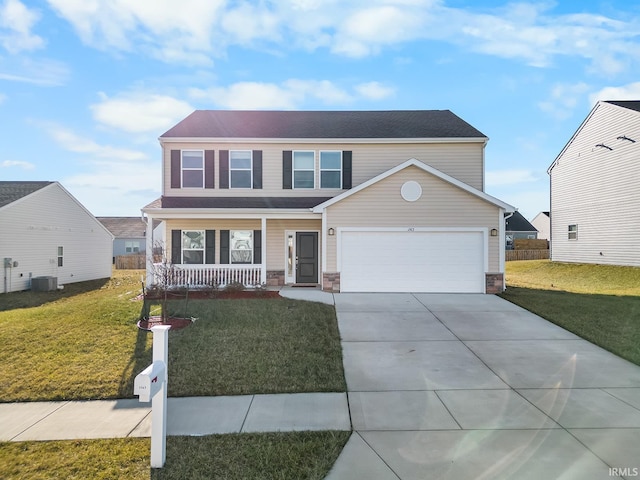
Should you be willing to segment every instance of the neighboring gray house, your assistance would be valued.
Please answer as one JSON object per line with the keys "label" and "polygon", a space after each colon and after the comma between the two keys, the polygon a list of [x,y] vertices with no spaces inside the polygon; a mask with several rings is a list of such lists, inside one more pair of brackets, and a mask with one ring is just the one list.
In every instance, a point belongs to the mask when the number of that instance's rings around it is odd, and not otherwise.
{"label": "neighboring gray house", "polygon": [[534,217],[531,223],[538,231],[538,239],[546,239],[548,242],[550,239],[550,228],[551,230],[550,221],[550,212],[544,210]]}
{"label": "neighboring gray house", "polygon": [[[142,209],[148,219],[147,250],[151,247],[153,221],[162,221],[167,257],[178,269],[174,282],[182,284],[221,284],[316,285],[333,292],[456,292],[495,293],[504,290],[504,214],[516,209],[484,192],[486,136],[448,110],[414,111],[226,111],[198,110],[161,135],[163,177],[162,196]],[[147,282],[154,283],[153,271],[148,264]]]}
{"label": "neighboring gray house", "polygon": [[640,164],[640,101],[600,101],[594,107],[549,168],[551,187],[551,261],[640,266]]}
{"label": "neighboring gray house", "polygon": [[0,294],[32,288],[32,279],[38,277],[52,277],[57,279],[49,284],[56,285],[111,277],[112,235],[94,216],[57,182],[43,181],[0,181],[0,257],[3,268],[3,274],[0,280]]}
{"label": "neighboring gray house", "polygon": [[505,246],[508,251],[514,248],[513,240],[520,239],[536,239],[538,232],[534,226],[521,214],[517,211],[512,215],[507,217],[505,221],[505,229],[506,239]]}
{"label": "neighboring gray house", "polygon": [[115,262],[115,256],[145,253],[146,247],[146,224],[141,217],[96,217],[114,236],[113,247],[113,261]]}

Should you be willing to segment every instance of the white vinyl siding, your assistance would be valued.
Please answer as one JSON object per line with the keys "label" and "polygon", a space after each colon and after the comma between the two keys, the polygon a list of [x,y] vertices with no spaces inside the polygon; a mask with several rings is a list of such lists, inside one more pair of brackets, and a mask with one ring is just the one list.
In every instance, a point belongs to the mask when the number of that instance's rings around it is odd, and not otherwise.
{"label": "white vinyl siding", "polygon": [[[312,196],[316,197],[337,195],[343,191],[341,188],[320,188],[320,163],[315,161],[315,188],[292,189],[284,190],[282,186],[282,152],[286,150],[294,151],[301,150],[315,152],[316,159],[320,152],[330,150],[341,151],[352,151],[352,186],[354,187],[410,159],[414,158],[478,189],[483,191],[484,181],[484,141],[467,143],[379,144],[319,143],[307,144],[285,143],[225,143],[205,142],[178,143],[168,142],[163,145],[164,165],[164,183],[163,194],[170,196],[207,196],[214,195],[243,197],[247,195],[266,196]],[[170,150],[191,149],[201,148],[215,151],[215,170],[216,190],[194,189],[171,189]],[[254,191],[228,189],[219,191],[219,150],[263,150],[263,189]]]}
{"label": "white vinyl siding", "polygon": [[[551,199],[552,261],[565,262],[614,264],[640,266],[640,221],[638,215],[640,204],[640,161],[640,113],[605,103],[600,102],[559,157],[557,162],[551,170]],[[568,225],[578,224],[578,240],[568,239]],[[637,141],[635,143],[616,138],[624,135]],[[610,146],[613,150],[596,147],[600,143]]]}
{"label": "white vinyl siding", "polygon": [[[7,288],[16,291],[30,288],[30,278],[41,276],[53,276],[58,278],[57,285],[96,279],[111,277],[113,237],[92,215],[82,207],[63,189],[54,183],[41,189],[26,197],[0,208],[0,258],[11,258],[19,265],[8,270]],[[5,291],[4,279],[0,277],[0,294]]]}

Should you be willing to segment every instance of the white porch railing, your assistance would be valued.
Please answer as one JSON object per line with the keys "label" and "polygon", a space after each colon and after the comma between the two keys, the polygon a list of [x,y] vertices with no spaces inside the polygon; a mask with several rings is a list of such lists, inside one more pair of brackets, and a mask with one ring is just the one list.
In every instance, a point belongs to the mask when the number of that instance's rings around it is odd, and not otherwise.
{"label": "white porch railing", "polygon": [[155,284],[162,284],[166,282],[167,286],[173,287],[186,286],[192,287],[203,286],[225,286],[234,283],[240,283],[248,287],[259,285],[266,283],[266,279],[262,279],[262,265],[173,265],[169,267],[166,265],[158,263],[154,263],[154,273],[153,275]]}

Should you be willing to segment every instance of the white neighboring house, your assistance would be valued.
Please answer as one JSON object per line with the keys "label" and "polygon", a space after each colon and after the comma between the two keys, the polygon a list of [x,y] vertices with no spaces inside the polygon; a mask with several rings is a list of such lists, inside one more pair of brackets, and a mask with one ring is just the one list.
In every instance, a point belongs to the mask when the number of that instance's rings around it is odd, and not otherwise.
{"label": "white neighboring house", "polygon": [[640,204],[640,101],[601,101],[597,103],[549,168],[551,187],[551,261],[640,266],[640,220],[638,216]]}
{"label": "white neighboring house", "polygon": [[536,215],[530,223],[538,230],[538,234],[537,239],[543,239],[550,240],[551,225],[550,224],[550,212],[544,211]]}
{"label": "white neighboring house", "polygon": [[38,277],[57,277],[57,285],[111,277],[113,235],[58,182],[42,181],[0,181],[0,259],[3,269],[0,285],[0,293],[31,289],[31,279]]}

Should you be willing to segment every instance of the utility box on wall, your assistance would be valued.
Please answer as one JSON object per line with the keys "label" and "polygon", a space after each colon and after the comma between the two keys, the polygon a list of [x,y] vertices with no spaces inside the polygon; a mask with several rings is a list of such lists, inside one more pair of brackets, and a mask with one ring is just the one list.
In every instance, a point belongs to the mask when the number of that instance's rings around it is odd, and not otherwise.
{"label": "utility box on wall", "polygon": [[32,277],[31,283],[31,287],[32,291],[44,292],[47,291],[53,291],[57,290],[57,277],[50,276]]}

